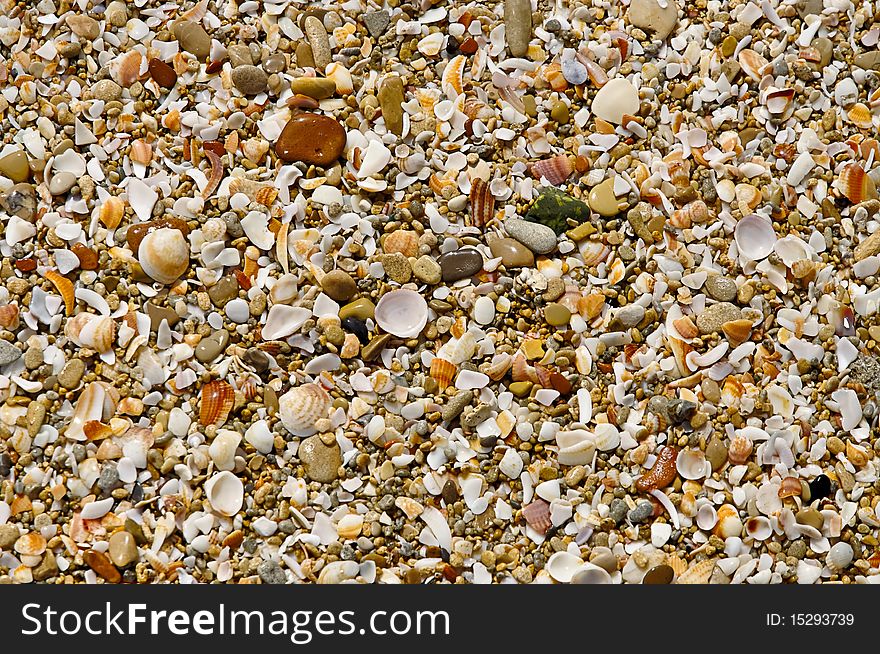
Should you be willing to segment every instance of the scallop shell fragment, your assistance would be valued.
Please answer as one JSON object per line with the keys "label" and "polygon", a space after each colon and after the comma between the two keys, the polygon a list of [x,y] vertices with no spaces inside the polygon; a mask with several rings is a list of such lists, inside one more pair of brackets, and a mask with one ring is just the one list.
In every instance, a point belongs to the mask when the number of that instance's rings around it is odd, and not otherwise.
{"label": "scallop shell fragment", "polygon": [[278,398],[279,410],[279,416],[284,427],[294,436],[303,437],[311,436],[317,432],[316,421],[328,417],[332,402],[330,396],[320,385],[313,383],[307,383],[292,389]]}
{"label": "scallop shell fragment", "polygon": [[202,387],[201,395],[199,420],[201,425],[206,426],[212,425],[217,426],[225,423],[234,404],[234,390],[231,385],[222,380],[213,380]]}

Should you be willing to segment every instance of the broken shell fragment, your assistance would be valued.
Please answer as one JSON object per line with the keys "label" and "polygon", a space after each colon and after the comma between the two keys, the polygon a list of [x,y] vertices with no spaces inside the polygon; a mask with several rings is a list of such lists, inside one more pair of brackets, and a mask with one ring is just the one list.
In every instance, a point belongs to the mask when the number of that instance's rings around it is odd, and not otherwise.
{"label": "broken shell fragment", "polygon": [[316,421],[328,417],[331,405],[331,399],[329,395],[320,385],[313,383],[308,383],[291,389],[286,393],[278,398],[279,410],[279,416],[284,427],[294,436],[303,437],[311,436],[317,432]]}

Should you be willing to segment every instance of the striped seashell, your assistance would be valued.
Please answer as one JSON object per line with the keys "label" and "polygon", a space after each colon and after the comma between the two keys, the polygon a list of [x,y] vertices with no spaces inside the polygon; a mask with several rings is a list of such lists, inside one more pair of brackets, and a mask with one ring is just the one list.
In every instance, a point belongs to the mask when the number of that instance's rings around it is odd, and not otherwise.
{"label": "striped seashell", "polygon": [[678,188],[683,188],[690,185],[690,164],[688,160],[684,159],[681,151],[675,151],[668,155],[662,160],[667,164],[667,169],[671,182]]}
{"label": "striped seashell", "polygon": [[124,88],[130,87],[139,79],[142,57],[141,53],[136,50],[129,50],[118,57],[111,63],[110,68],[111,76],[115,82]]}
{"label": "striped seashell", "polygon": [[776,115],[784,114],[792,107],[792,103],[795,93],[794,88],[788,88],[775,91],[767,94],[764,101],[765,106],[770,113]]}
{"label": "striped seashell", "polygon": [[459,339],[463,337],[466,332],[467,328],[467,320],[466,316],[459,316],[453,323],[450,329],[450,334],[455,338]]}
{"label": "striped seashell", "polygon": [[205,426],[220,426],[225,423],[234,404],[234,390],[231,385],[222,380],[215,380],[204,385],[201,391],[200,412],[200,425]]}
{"label": "striped seashell", "polygon": [[532,382],[543,388],[553,388],[554,386],[552,378],[552,372],[543,365],[537,364],[532,368],[533,372]]}
{"label": "striped seashell", "polygon": [[148,165],[152,159],[152,146],[143,139],[137,139],[131,143],[130,157],[133,162]]}
{"label": "striped seashell", "polygon": [[578,300],[578,311],[582,316],[591,320],[600,316],[605,303],[605,296],[599,293],[593,293]]}
{"label": "striped seashell", "polygon": [[466,217],[465,222],[468,226],[479,227],[485,227],[494,217],[495,198],[492,194],[488,183],[481,178],[477,178],[472,181],[470,196],[471,206],[471,213]]}
{"label": "striped seashell", "polygon": [[110,196],[103,202],[98,210],[98,217],[101,223],[110,230],[116,229],[120,223],[125,213],[125,204],[122,199],[117,196]]}
{"label": "striped seashell", "polygon": [[730,407],[735,407],[739,405],[740,398],[745,394],[745,387],[735,378],[731,376],[726,379],[724,384],[722,387],[721,400],[724,405]]}
{"label": "striped seashell", "polygon": [[110,425],[103,423],[98,420],[89,420],[84,423],[82,430],[87,440],[91,442],[98,441],[115,436],[114,432]]}
{"label": "striped seashell", "polygon": [[68,320],[65,326],[65,335],[78,346],[91,348],[101,353],[109,352],[113,347],[116,331],[116,324],[110,316],[102,316],[84,312]]}
{"label": "striped seashell", "polygon": [[856,103],[847,113],[848,119],[860,129],[869,129],[873,126],[872,119],[872,114],[870,109],[863,103]]}
{"label": "striped seashell", "polygon": [[686,361],[687,354],[694,350],[687,342],[673,337],[668,337],[669,344],[676,362],[680,374],[683,376],[689,375],[690,371]]}
{"label": "striped seashell", "polygon": [[686,339],[696,338],[699,334],[699,330],[689,316],[684,316],[673,321],[673,324],[679,335]]}
{"label": "striped seashell", "polygon": [[264,186],[255,192],[255,198],[256,202],[265,206],[270,207],[274,203],[278,196],[278,189],[273,186]]}
{"label": "striped seashell", "polygon": [[688,228],[694,223],[702,223],[709,219],[709,213],[708,208],[705,202],[701,200],[696,200],[685,205],[681,208],[673,212],[670,222],[673,226],[684,229]]}
{"label": "striped seashell", "polygon": [[560,154],[553,157],[536,162],[530,166],[530,173],[537,179],[546,178],[552,185],[559,185],[566,181],[574,171],[571,159],[568,155]]}
{"label": "striped seashell", "polygon": [[676,580],[676,584],[688,585],[707,584],[711,578],[713,572],[716,566],[717,559],[704,559],[704,560],[694,563],[684,572],[680,574]]}
{"label": "striped seashell", "polygon": [[615,258],[611,265],[608,275],[608,281],[609,285],[613,285],[617,284],[624,279],[626,272],[626,264],[619,258]]}
{"label": "striped seashell", "polygon": [[66,315],[71,316],[76,304],[74,287],[73,282],[56,270],[49,270],[44,273],[44,277],[52,283],[61,296],[64,302]]}
{"label": "striped seashell", "polygon": [[578,286],[566,285],[564,294],[556,302],[567,308],[572,313],[579,313],[580,309],[580,304],[584,297]]}
{"label": "striped seashell", "polygon": [[738,61],[744,73],[756,82],[760,82],[764,75],[764,72],[770,63],[762,56],[753,50],[749,49],[742,49],[738,56]]}
{"label": "striped seashell", "polygon": [[585,58],[579,59],[587,69],[588,77],[593,85],[597,88],[601,88],[608,80],[607,72],[600,65],[593,61]]}
{"label": "striped seashell", "polygon": [[480,371],[487,375],[494,381],[500,381],[510,369],[512,365],[513,358],[510,354],[502,353],[494,356],[491,362],[481,364]]}
{"label": "striped seashell", "polygon": [[522,515],[529,526],[537,532],[542,535],[546,534],[551,525],[550,512],[550,505],[542,499],[538,499],[522,508]]}
{"label": "striped seashell", "polygon": [[408,257],[414,257],[418,255],[419,247],[419,236],[414,230],[396,230],[385,236],[382,242],[383,251],[387,254],[401,253]]}
{"label": "striped seashell", "polygon": [[257,201],[257,194],[264,189],[274,189],[273,185],[269,183],[265,183],[238,176],[232,176],[229,180],[228,186],[230,195],[241,193],[247,196],[250,201]]}
{"label": "striped seashell", "polygon": [[744,214],[748,214],[762,202],[762,194],[760,190],[749,184],[742,183],[735,186],[735,195],[739,209]]}
{"label": "striped seashell", "polygon": [[435,89],[419,88],[415,90],[415,95],[423,112],[425,113],[426,117],[431,118],[435,117],[434,108],[438,101],[439,97],[439,92]]}
{"label": "striped seashell", "polygon": [[442,197],[446,188],[451,188],[455,192],[457,192],[457,184],[454,179],[445,176],[439,176],[436,174],[432,174],[429,178],[428,185],[435,194]]}
{"label": "striped seashell", "polygon": [[858,204],[866,200],[877,198],[877,192],[874,182],[870,176],[866,174],[863,168],[858,163],[851,163],[844,166],[837,181],[838,187],[845,197],[854,204]]}
{"label": "striped seashell", "polygon": [[742,436],[734,436],[728,449],[728,459],[732,464],[737,465],[743,464],[748,460],[753,448],[753,444],[751,440]]}
{"label": "striped seashell", "polygon": [[464,114],[469,118],[473,120],[480,120],[485,122],[494,117],[496,113],[487,104],[477,98],[467,97],[463,102],[461,109]]}
{"label": "striped seashell", "polygon": [[511,366],[511,377],[514,382],[525,381],[531,381],[534,374],[529,364],[525,355],[521,351],[517,351],[512,357]]}
{"label": "striped seashell", "polygon": [[464,91],[464,69],[467,59],[465,55],[458,55],[448,62],[441,77],[441,88],[449,99],[454,99]]}
{"label": "striped seashell", "polygon": [[588,241],[582,241],[579,246],[579,250],[581,254],[585,264],[589,267],[595,266],[606,260],[611,253],[611,249],[604,242],[593,240]]}
{"label": "striped seashell", "polygon": [[431,362],[430,371],[431,377],[436,380],[438,387],[441,392],[449,386],[455,378],[457,371],[457,366],[451,362],[439,357],[434,357]]}

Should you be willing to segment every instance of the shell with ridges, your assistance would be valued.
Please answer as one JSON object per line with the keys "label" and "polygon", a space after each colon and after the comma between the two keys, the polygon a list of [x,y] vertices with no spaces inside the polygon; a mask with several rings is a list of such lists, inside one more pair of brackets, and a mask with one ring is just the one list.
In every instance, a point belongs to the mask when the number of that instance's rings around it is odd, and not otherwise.
{"label": "shell with ridges", "polygon": [[50,281],[60,294],[64,302],[65,306],[66,315],[72,315],[76,303],[74,287],[73,283],[66,277],[56,270],[49,270],[44,273],[44,277]]}
{"label": "shell with ridges", "polygon": [[332,401],[330,396],[320,385],[313,383],[307,383],[291,389],[286,393],[278,398],[279,410],[279,416],[284,427],[294,436],[303,437],[311,436],[317,432],[315,424],[318,420],[329,417]]}
{"label": "shell with ridges", "polygon": [[480,227],[484,227],[493,219],[494,215],[495,198],[492,194],[488,184],[482,178],[477,178],[472,181],[470,196],[471,206],[471,211],[465,221],[468,226]]}
{"label": "shell with ridges", "polygon": [[214,425],[219,426],[225,423],[234,404],[234,390],[231,385],[222,380],[213,380],[203,386],[201,391],[200,412],[200,424],[204,426]]}
{"label": "shell with ridges", "polygon": [[160,228],[147,234],[142,240],[138,249],[137,258],[144,272],[152,279],[163,284],[170,284],[174,282],[185,273],[189,265],[189,245],[180,230],[169,228]]}
{"label": "shell with ridges", "polygon": [[430,375],[437,383],[438,387],[441,392],[449,386],[455,378],[457,371],[457,366],[451,362],[439,357],[434,357],[431,362],[430,371]]}

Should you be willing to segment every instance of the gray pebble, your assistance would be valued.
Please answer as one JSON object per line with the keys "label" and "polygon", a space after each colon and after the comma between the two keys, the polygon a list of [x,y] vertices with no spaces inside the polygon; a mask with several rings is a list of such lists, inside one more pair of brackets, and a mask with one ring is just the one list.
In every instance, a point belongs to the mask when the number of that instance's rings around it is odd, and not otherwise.
{"label": "gray pebble", "polygon": [[713,298],[720,301],[730,302],[736,297],[737,291],[736,282],[731,278],[720,275],[710,275],[705,284],[705,288],[708,294]]}
{"label": "gray pebble", "polygon": [[618,309],[615,313],[610,326],[617,328],[629,328],[637,326],[644,318],[646,312],[643,306],[636,304],[630,304]]}
{"label": "gray pebble", "polygon": [[276,585],[287,583],[287,577],[277,562],[273,561],[265,561],[260,563],[257,569],[258,575],[263,583]]}
{"label": "gray pebble", "polygon": [[22,351],[13,344],[7,341],[0,340],[0,366],[10,364],[20,359],[22,355]]}
{"label": "gray pebble", "polygon": [[623,521],[626,516],[628,509],[627,503],[622,498],[616,498],[612,500],[609,509],[609,517],[618,524]]}
{"label": "gray pebble", "polygon": [[237,89],[246,95],[255,95],[263,92],[267,89],[268,75],[263,69],[252,65],[240,65],[232,70],[231,76],[233,83]]}
{"label": "gray pebble", "polygon": [[446,423],[454,420],[461,414],[464,409],[473,399],[473,391],[469,390],[465,390],[457,393],[444,407],[442,411],[442,418]]}
{"label": "gray pebble", "polygon": [[640,523],[650,518],[653,513],[653,505],[647,501],[642,501],[633,509],[628,513],[627,518],[633,523]]}
{"label": "gray pebble", "polygon": [[377,38],[383,35],[390,22],[390,15],[388,11],[383,10],[364,13],[363,19],[368,31],[372,37]]}
{"label": "gray pebble", "polygon": [[509,218],[503,223],[508,235],[521,243],[537,254],[547,254],[555,250],[557,245],[557,237],[553,229],[545,225],[516,218]]}

